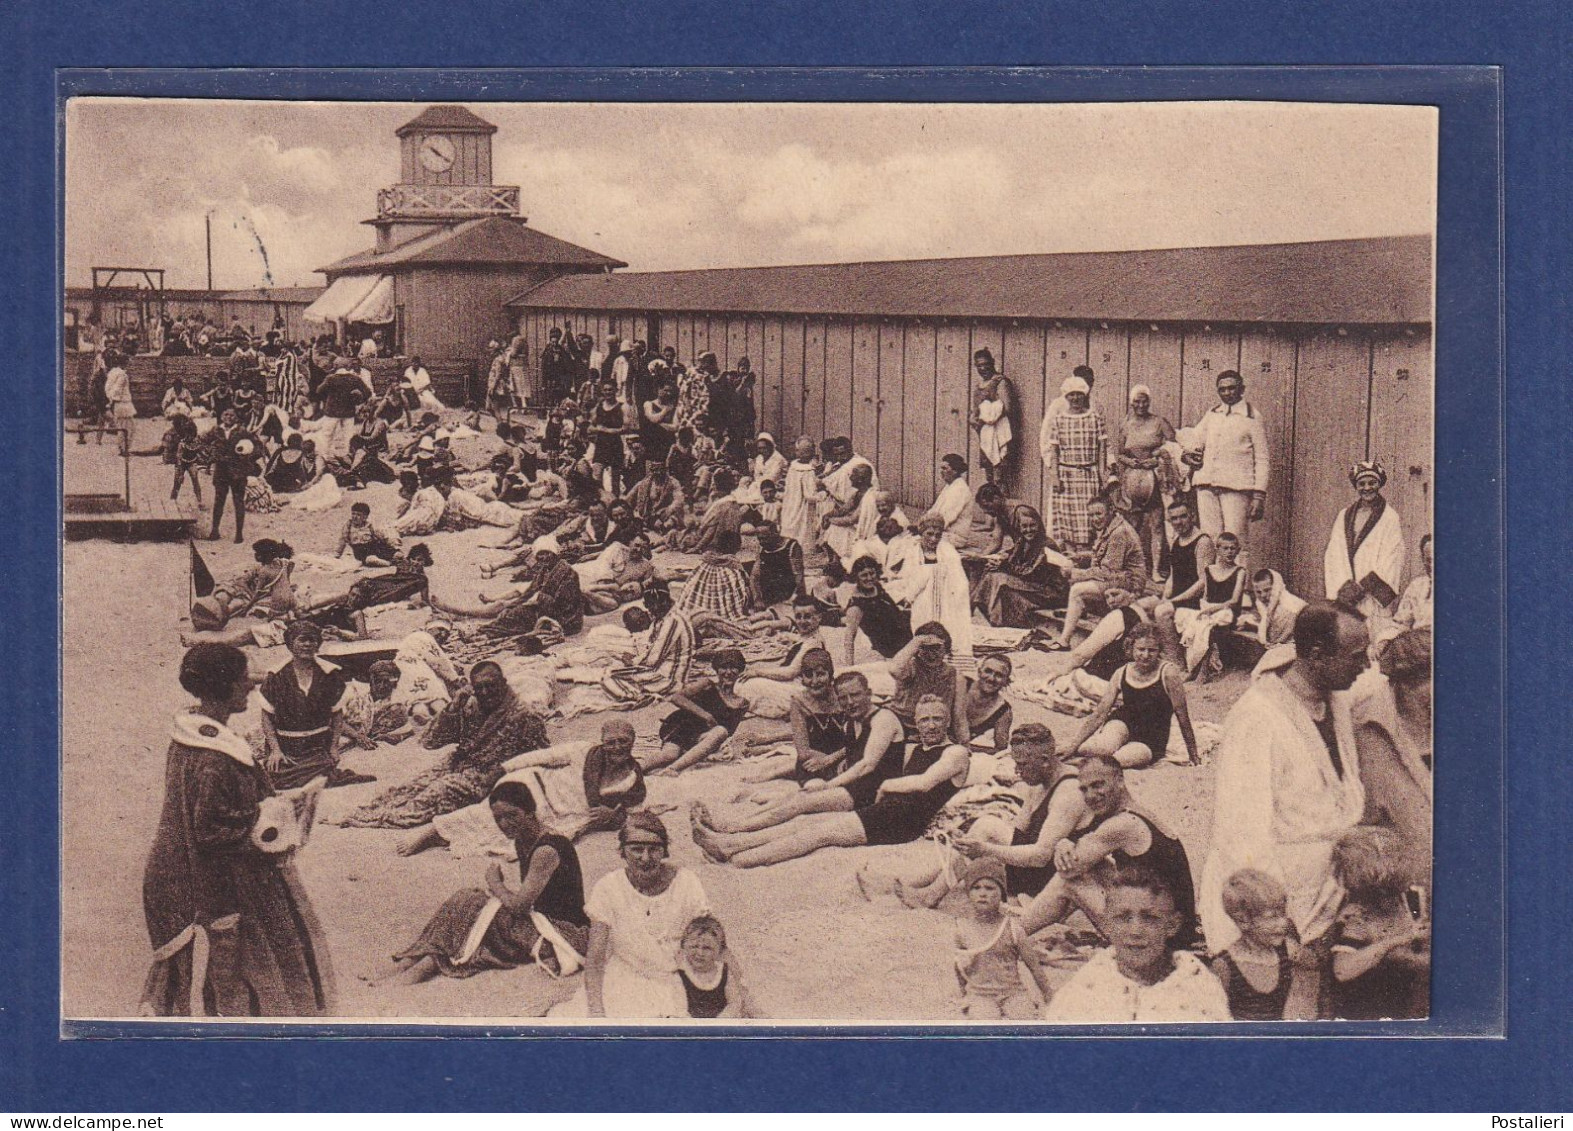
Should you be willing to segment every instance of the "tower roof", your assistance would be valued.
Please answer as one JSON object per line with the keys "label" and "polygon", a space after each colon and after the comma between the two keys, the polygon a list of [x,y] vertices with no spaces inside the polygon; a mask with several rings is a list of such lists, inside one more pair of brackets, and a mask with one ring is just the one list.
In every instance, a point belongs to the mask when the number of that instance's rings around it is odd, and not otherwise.
{"label": "tower roof", "polygon": [[401,138],[411,133],[436,131],[493,134],[497,131],[497,127],[481,118],[463,106],[443,104],[429,107],[397,130],[395,135]]}

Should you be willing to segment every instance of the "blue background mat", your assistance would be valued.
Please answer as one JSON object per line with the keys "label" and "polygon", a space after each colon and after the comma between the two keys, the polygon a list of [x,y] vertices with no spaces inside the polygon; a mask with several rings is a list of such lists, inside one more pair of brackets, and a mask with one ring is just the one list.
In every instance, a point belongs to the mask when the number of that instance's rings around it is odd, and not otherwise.
{"label": "blue background mat", "polygon": [[[517,5],[341,6],[329,20],[315,5],[107,7],[56,16],[28,1],[3,13],[8,144],[1,152],[15,216],[0,230],[7,266],[0,332],[11,368],[7,442],[0,447],[15,533],[0,546],[6,585],[0,619],[12,658],[2,693],[5,779],[0,814],[0,1110],[660,1108],[1236,1108],[1551,1109],[1568,1104],[1568,773],[1563,748],[1569,711],[1559,675],[1568,614],[1548,601],[1565,593],[1566,492],[1538,484],[1565,475],[1567,388],[1554,368],[1567,355],[1567,303],[1553,265],[1566,263],[1568,147],[1567,12],[1548,3],[1500,9],[1323,5],[1301,14],[1243,6],[1120,5],[996,14],[960,3],[933,10],[810,4],[768,33],[728,6],[581,4],[560,15],[527,14]],[[57,66],[123,65],[456,66],[460,65],[983,64],[1135,59],[1147,62],[1506,62],[1510,315],[1514,466],[1545,472],[1514,477],[1513,591],[1537,619],[1517,622],[1507,745],[1503,748],[1503,481],[1499,306],[1501,73],[1388,69],[1003,73],[541,73],[386,72],[73,74],[75,89],[103,93],[436,100],[639,99],[1121,100],[1208,98],[1407,102],[1441,105],[1437,475],[1441,642],[1438,677],[1436,1020],[1422,1032],[1497,1033],[1506,1021],[1510,1039],[911,1039],[773,1039],[122,1041],[58,1040],[57,507]],[[1534,840],[1504,852],[1503,811]],[[1505,970],[1503,894],[1514,910],[1509,979]]]}

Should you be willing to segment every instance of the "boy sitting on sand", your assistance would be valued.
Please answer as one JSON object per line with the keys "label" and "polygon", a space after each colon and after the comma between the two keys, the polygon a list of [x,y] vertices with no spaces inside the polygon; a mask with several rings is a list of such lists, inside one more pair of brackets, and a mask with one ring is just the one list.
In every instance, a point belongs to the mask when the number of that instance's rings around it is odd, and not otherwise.
{"label": "boy sitting on sand", "polygon": [[1062,1023],[1186,1023],[1232,1020],[1222,984],[1192,952],[1170,950],[1171,940],[1181,927],[1183,921],[1167,883],[1156,873],[1137,864],[1117,872],[1107,887],[1104,922],[1112,947],[1101,951],[1056,992],[1044,1013],[1044,1020]]}

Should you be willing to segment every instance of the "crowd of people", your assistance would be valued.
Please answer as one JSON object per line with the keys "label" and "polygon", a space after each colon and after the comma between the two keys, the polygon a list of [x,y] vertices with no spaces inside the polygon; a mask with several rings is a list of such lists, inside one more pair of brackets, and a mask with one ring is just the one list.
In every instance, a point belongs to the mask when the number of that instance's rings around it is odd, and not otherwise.
{"label": "crowd of people", "polygon": [[[1351,468],[1355,498],[1330,531],[1323,594],[1300,598],[1249,543],[1268,488],[1265,432],[1238,372],[1218,375],[1218,402],[1194,428],[1174,430],[1137,385],[1123,426],[1112,430],[1090,403],[1091,369],[1070,373],[1039,429],[1050,489],[1042,509],[1005,495],[1024,429],[1015,392],[986,349],[975,356],[979,487],[963,454],[941,453],[932,505],[905,511],[849,437],[777,439],[758,427],[749,359],[724,372],[708,351],[689,364],[637,341],[595,342],[556,327],[532,366],[522,340],[497,344],[482,405],[442,406],[418,357],[380,394],[345,353],[308,368],[241,343],[229,375],[198,399],[173,386],[164,400],[175,492],[210,468],[214,538],[229,500],[240,542],[247,510],[313,492],[330,508],[357,491],[331,555],[374,570],[331,601],[305,601],[292,580],[293,547],[258,540],[255,566],[198,593],[180,679],[199,704],[176,719],[164,813],[147,877],[154,1013],[331,1013],[325,956],[290,861],[307,837],[316,790],[373,782],[341,764],[345,751],[410,740],[441,754],[424,773],[370,797],[338,822],[349,828],[402,828],[401,854],[501,841],[518,859],[517,883],[496,863],[391,953],[384,981],[412,982],[534,964],[553,978],[583,977],[567,1012],[593,1017],[756,1017],[764,1010],[696,873],[668,861],[672,824],[650,805],[650,782],[722,760],[749,762],[747,790],[690,808],[682,830],[715,866],[763,869],[822,850],[934,842],[936,866],[893,873],[874,852],[858,876],[863,895],[921,908],[962,905],[954,936],[958,1012],[969,1019],[1080,1022],[1410,1018],[1426,1015],[1429,966],[1431,543],[1419,545],[1424,574],[1403,586],[1407,543],[1377,462]],[[1203,760],[1186,690],[1233,667],[1250,670],[1211,750],[1217,780],[1210,843],[1201,860],[1128,787],[1149,766]],[[358,683],[319,657],[324,635],[366,638],[368,610],[423,603],[433,616]],[[475,599],[434,591],[425,574],[448,532],[496,528]],[[283,643],[291,658],[262,682],[260,749],[227,727],[253,688],[243,648]],[[1098,949],[1052,988],[1042,932],[1086,922]],[[550,741],[554,693],[571,685],[581,712],[608,712],[598,740]],[[589,883],[575,845],[590,835],[616,836],[622,867]],[[1019,715],[1029,701],[1080,720],[1068,742]],[[622,712],[656,703],[666,712],[643,751]],[[1053,676],[1017,687],[1017,667],[1035,650]],[[497,449],[471,468],[453,452],[456,437]]]}

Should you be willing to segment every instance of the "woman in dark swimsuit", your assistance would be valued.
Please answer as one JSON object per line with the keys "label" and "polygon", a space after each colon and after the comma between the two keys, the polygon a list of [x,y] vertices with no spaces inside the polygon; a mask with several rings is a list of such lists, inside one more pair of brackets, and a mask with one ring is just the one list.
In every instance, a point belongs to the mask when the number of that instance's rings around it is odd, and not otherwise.
{"label": "woman in dark swimsuit", "polygon": [[1177,719],[1192,765],[1199,763],[1198,750],[1188,711],[1184,672],[1163,659],[1159,633],[1155,625],[1144,622],[1133,627],[1124,637],[1131,661],[1110,674],[1109,686],[1094,712],[1086,719],[1069,749],[1079,757],[1113,756],[1126,768],[1142,768],[1165,756],[1173,721]]}
{"label": "woman in dark swimsuit", "polygon": [[[791,696],[788,705],[788,728],[783,736],[779,729],[753,734],[749,746],[760,747],[790,741],[794,755],[793,760],[771,759],[761,771],[749,775],[744,779],[750,782],[786,781],[801,784],[811,779],[830,780],[846,769],[852,731],[841,711],[840,703],[834,691],[834,666],[830,653],[823,648],[811,648],[803,654],[798,674],[802,689]],[[752,794],[755,800],[763,800],[770,792],[763,789]]]}
{"label": "woman in dark swimsuit", "polygon": [[756,532],[759,544],[759,556],[753,570],[753,580],[757,603],[762,608],[788,601],[805,591],[803,554],[800,544],[795,540],[782,537],[778,526],[772,522],[765,522],[759,525]]}
{"label": "woman in dark swimsuit", "polygon": [[853,562],[851,573],[857,586],[846,606],[843,622],[846,628],[845,663],[849,666],[854,665],[856,639],[860,629],[875,651],[886,660],[894,659],[912,640],[910,614],[898,606],[881,584],[882,570],[875,558],[865,555]]}
{"label": "woman in dark swimsuit", "polygon": [[304,441],[299,433],[294,433],[270,459],[263,477],[269,488],[276,493],[297,493],[314,484],[320,476],[319,463],[314,452],[308,454],[304,448]]}
{"label": "woman in dark swimsuit", "polygon": [[676,709],[663,720],[659,727],[660,753],[645,766],[647,773],[657,771],[674,774],[712,755],[730,735],[734,733],[748,713],[748,701],[736,693],[736,686],[747,665],[742,653],[733,648],[715,653],[711,662],[716,677],[712,680],[697,680],[672,696],[671,702]]}

